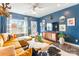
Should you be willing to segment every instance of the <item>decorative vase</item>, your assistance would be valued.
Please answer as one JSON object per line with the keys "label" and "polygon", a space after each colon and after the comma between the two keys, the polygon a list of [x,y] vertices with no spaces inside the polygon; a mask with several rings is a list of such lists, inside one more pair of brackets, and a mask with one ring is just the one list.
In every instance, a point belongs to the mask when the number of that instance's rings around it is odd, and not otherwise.
{"label": "decorative vase", "polygon": [[59,43],[62,44],[64,44],[64,38],[62,37],[59,38]]}

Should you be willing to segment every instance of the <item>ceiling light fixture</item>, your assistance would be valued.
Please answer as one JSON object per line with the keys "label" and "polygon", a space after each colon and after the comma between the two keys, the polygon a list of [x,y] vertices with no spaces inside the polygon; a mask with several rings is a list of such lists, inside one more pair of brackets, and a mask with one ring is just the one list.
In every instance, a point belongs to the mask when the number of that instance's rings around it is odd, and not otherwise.
{"label": "ceiling light fixture", "polygon": [[35,3],[32,7],[32,11],[34,15],[35,13],[36,15],[37,11],[42,10],[42,7],[39,6],[39,3]]}
{"label": "ceiling light fixture", "polygon": [[57,6],[58,7],[60,7],[62,5],[58,3]]}

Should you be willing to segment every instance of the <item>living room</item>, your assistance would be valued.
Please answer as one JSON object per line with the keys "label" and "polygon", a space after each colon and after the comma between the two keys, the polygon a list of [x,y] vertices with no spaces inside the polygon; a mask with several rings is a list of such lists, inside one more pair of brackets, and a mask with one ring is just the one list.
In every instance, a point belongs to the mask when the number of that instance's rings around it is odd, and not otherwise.
{"label": "living room", "polygon": [[78,21],[79,15],[79,4],[77,3],[0,3],[0,56],[79,56],[79,33],[78,35],[79,29],[78,30],[79,25],[79,19]]}

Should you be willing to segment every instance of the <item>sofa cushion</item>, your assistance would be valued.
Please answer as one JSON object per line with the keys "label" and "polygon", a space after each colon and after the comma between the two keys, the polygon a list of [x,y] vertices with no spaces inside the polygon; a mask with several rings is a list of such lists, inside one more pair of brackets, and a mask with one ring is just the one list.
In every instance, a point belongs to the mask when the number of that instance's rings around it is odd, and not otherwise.
{"label": "sofa cushion", "polygon": [[15,39],[16,38],[16,34],[13,34],[3,33],[1,34],[4,41],[5,42],[10,40],[11,39]]}
{"label": "sofa cushion", "polygon": [[2,33],[2,36],[5,43],[7,40],[9,40],[9,38],[7,33]]}
{"label": "sofa cushion", "polygon": [[16,57],[19,53],[24,52],[24,49],[23,48],[19,48],[15,50],[16,54]]}
{"label": "sofa cushion", "polygon": [[0,56],[15,56],[15,50],[14,46],[8,46],[4,47],[0,47]]}

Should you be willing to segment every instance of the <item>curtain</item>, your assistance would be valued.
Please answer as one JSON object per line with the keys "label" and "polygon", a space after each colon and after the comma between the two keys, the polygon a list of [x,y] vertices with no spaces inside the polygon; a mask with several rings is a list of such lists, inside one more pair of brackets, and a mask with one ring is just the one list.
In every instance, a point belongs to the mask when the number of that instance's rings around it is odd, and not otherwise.
{"label": "curtain", "polygon": [[6,33],[6,30],[7,26],[6,28],[7,24],[7,20],[5,16],[0,16],[0,33]]}

